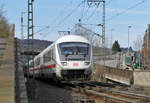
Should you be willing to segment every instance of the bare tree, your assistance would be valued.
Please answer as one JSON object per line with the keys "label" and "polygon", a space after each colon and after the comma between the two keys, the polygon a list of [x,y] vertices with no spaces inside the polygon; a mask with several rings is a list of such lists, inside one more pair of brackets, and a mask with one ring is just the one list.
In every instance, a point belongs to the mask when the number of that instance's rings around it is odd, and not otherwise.
{"label": "bare tree", "polygon": [[5,13],[3,9],[4,5],[1,5],[0,8],[0,37],[3,38],[8,37],[8,36],[10,32],[10,28],[7,20],[5,16],[4,17],[4,13]]}
{"label": "bare tree", "polygon": [[138,35],[136,39],[133,43],[133,46],[136,51],[140,51],[142,48],[143,40],[141,35]]}

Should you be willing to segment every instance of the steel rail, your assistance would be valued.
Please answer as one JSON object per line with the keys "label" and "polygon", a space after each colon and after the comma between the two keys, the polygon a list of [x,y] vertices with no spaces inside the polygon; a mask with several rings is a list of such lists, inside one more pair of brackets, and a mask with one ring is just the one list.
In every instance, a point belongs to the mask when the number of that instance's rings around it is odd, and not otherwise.
{"label": "steel rail", "polygon": [[111,90],[110,92],[113,94],[117,94],[128,97],[133,98],[139,99],[143,101],[150,102],[150,96],[145,95],[141,94],[137,94],[129,92],[123,91],[117,91]]}
{"label": "steel rail", "polygon": [[99,98],[98,97],[104,98],[102,100],[110,102],[109,101],[112,103],[113,100],[113,103],[140,103],[139,100],[132,99],[131,101],[131,99],[123,98],[118,97],[104,93],[101,93],[93,90],[89,90],[84,88],[80,88],[80,92],[84,94],[89,96],[89,93],[91,97],[95,98],[95,96],[98,100]]}

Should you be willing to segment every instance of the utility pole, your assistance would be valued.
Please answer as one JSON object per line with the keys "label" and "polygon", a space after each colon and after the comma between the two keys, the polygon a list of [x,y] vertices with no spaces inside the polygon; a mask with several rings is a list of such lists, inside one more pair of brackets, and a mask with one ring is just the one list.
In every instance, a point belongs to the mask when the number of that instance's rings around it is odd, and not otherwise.
{"label": "utility pole", "polygon": [[147,58],[146,58],[148,62],[148,66],[150,62],[149,61],[149,55],[150,57],[149,52],[149,32],[150,24],[148,24],[147,35]]}
{"label": "utility pole", "polygon": [[112,48],[112,43],[113,45],[112,41],[113,42],[112,38],[113,40],[113,33],[114,29],[112,27],[111,29],[111,33],[110,44],[110,48]]}
{"label": "utility pole", "polygon": [[105,8],[105,0],[87,0],[88,5],[91,6],[93,3],[98,7],[102,1],[103,8],[102,17],[102,24],[99,25],[102,27],[102,46],[105,50],[105,13],[106,15],[105,11],[106,13]]}
{"label": "utility pole", "polygon": [[133,26],[128,26],[128,52],[129,54],[129,49],[130,37],[130,28]]}
{"label": "utility pole", "polygon": [[[103,20],[102,26],[103,24],[102,29],[102,34],[103,38],[102,41],[103,47],[105,50],[105,0],[101,1],[103,2],[103,15],[102,22]],[[106,51],[104,51],[104,52],[105,52]]]}
{"label": "utility pole", "polygon": [[102,3],[102,24],[99,25],[102,27],[102,44],[104,59],[104,67],[105,65],[105,48],[106,44],[105,41],[106,43],[105,38],[105,13],[106,15],[105,11],[106,13],[105,8],[105,0],[87,0],[88,5],[90,6],[94,3],[97,7],[101,4],[99,3]]}
{"label": "utility pole", "polygon": [[105,0],[101,1],[103,2],[103,12],[102,16],[103,14],[102,22],[103,20],[102,25],[103,25],[102,28],[102,37],[103,35],[102,43],[103,47],[104,59],[104,67],[105,65],[105,55],[106,57],[105,51],[106,53],[105,46],[105,41],[106,43],[105,38]]}
{"label": "utility pole", "polygon": [[[34,68],[34,40],[33,42],[34,36],[34,32],[33,17],[33,4],[34,0],[28,0],[28,51],[29,51],[31,55],[28,55],[28,70],[27,74],[28,72],[27,76],[29,79],[29,69],[30,67]],[[33,64],[31,67],[31,64],[29,68],[29,61],[32,60],[33,60]],[[34,76],[34,69],[33,71],[33,78]]]}
{"label": "utility pole", "polygon": [[[23,14],[25,14],[25,12],[21,12],[21,41],[22,39],[21,46],[21,52],[24,53],[24,24],[22,23],[24,23]],[[25,63],[24,58],[24,54],[22,56],[22,63],[24,64]]]}
{"label": "utility pole", "polygon": [[149,51],[149,32],[150,24],[148,24],[147,35],[147,54]]}

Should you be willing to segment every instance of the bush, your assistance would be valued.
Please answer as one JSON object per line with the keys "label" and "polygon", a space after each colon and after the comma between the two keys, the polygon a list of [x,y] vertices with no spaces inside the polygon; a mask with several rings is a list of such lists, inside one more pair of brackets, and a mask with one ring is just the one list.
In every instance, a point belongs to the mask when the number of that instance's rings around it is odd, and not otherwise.
{"label": "bush", "polygon": [[1,5],[0,12],[0,38],[7,38],[9,35],[10,31],[10,27],[6,18],[4,15],[4,12],[2,7]]}
{"label": "bush", "polygon": [[133,85],[134,83],[134,79],[133,75],[130,79],[130,85]]}

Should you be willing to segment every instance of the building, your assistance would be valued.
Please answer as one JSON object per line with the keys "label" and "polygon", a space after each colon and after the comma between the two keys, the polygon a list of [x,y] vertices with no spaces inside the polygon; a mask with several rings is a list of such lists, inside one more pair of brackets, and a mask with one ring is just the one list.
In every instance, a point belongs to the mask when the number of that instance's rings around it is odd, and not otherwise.
{"label": "building", "polygon": [[144,55],[144,65],[150,67],[150,24],[148,24],[148,27],[145,32],[143,43],[142,52]]}

